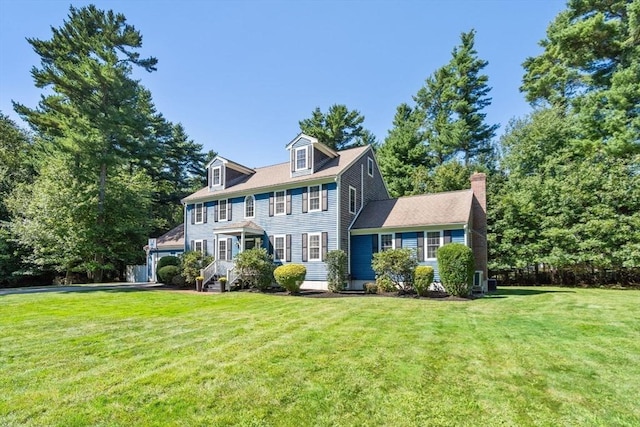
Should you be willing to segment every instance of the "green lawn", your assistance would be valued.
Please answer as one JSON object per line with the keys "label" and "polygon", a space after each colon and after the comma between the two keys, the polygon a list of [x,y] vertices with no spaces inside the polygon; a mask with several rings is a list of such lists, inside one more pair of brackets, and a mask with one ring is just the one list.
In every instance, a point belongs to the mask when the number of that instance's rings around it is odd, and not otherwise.
{"label": "green lawn", "polygon": [[508,287],[487,298],[464,302],[366,297],[321,299],[240,293],[218,295],[159,291],[96,291],[76,293],[47,293],[0,296],[0,425],[66,426],[85,425],[131,426],[290,425],[366,425],[579,426],[640,426],[640,291]]}

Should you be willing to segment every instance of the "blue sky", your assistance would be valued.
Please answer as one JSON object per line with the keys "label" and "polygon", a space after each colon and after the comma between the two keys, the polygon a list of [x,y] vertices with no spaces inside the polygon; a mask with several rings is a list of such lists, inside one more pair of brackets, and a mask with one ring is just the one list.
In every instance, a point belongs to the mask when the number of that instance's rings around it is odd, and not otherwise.
{"label": "blue sky", "polygon": [[[336,102],[358,110],[365,116],[365,125],[382,141],[388,134],[397,105],[409,102],[430,74],[449,61],[453,47],[459,44],[461,32],[476,28],[476,50],[489,64],[485,69],[491,88],[492,105],[486,109],[488,123],[500,123],[499,136],[511,118],[527,114],[530,109],[519,89],[523,72],[521,65],[525,58],[541,52],[538,41],[544,37],[547,25],[566,5],[561,0],[341,1],[179,1],[115,1],[72,2],[77,7],[92,3],[103,9],[122,13],[143,35],[142,55],[158,57],[158,72],[135,72],[143,85],[151,90],[157,107],[171,122],[181,122],[192,139],[227,158],[252,167],[287,161],[283,148],[299,132],[298,121],[310,116],[315,106],[324,110]],[[50,26],[59,27],[68,14],[69,1],[47,0],[0,0],[0,111],[19,121],[12,109],[11,99],[35,108],[42,91],[34,86],[29,70],[40,61],[26,41],[26,37],[50,39]]]}

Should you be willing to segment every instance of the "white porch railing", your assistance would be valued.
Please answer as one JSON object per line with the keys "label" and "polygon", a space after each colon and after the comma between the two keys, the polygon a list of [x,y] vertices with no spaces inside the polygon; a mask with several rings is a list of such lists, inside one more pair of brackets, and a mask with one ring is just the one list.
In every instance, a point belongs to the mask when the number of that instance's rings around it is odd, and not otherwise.
{"label": "white porch railing", "polygon": [[[228,283],[234,283],[229,276],[229,272],[233,272],[234,263],[230,261],[220,260],[215,260],[207,266],[201,270],[200,274],[204,279],[202,283],[206,285],[214,276],[226,276],[228,280]],[[237,277],[237,274],[233,279],[234,281]]]}

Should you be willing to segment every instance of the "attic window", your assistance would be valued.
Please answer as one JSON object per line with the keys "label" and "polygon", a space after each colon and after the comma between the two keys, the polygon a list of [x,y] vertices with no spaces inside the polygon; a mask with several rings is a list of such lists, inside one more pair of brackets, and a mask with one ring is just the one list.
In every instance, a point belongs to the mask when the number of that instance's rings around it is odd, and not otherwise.
{"label": "attic window", "polygon": [[222,167],[219,166],[212,168],[211,177],[211,186],[217,186],[221,185],[221,168]]}
{"label": "attic window", "polygon": [[368,171],[368,175],[371,177],[373,177],[374,173],[374,163],[372,158],[370,157],[368,157],[368,165],[367,167]]}
{"label": "attic window", "polygon": [[304,170],[308,169],[308,152],[307,147],[303,147],[301,148],[297,148],[295,151],[295,170]]}

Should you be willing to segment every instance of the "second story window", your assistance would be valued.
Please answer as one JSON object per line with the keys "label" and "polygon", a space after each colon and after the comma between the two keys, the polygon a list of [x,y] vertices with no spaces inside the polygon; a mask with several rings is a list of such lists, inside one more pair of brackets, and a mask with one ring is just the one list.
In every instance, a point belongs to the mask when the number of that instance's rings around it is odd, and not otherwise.
{"label": "second story window", "polygon": [[320,195],[321,195],[320,191],[320,187],[321,186],[318,185],[314,186],[310,186],[309,189],[309,207],[308,211],[319,211],[321,207],[320,202]]}
{"label": "second story window", "polygon": [[221,168],[222,167],[219,166],[212,168],[211,177],[211,186],[217,186],[221,185]]}
{"label": "second story window", "polygon": [[281,215],[285,214],[286,208],[286,202],[285,191],[276,191],[275,194],[275,215]]}
{"label": "second story window", "polygon": [[218,221],[226,221],[228,220],[227,209],[228,209],[227,200],[220,200],[218,206]]}
{"label": "second story window", "polygon": [[304,170],[308,169],[308,158],[307,154],[308,152],[307,147],[303,147],[301,148],[297,148],[295,151],[295,170]]}
{"label": "second story window", "polygon": [[255,216],[255,197],[252,195],[245,197],[245,218],[254,218]]}
{"label": "second story window", "polygon": [[349,209],[350,213],[354,214],[356,213],[357,205],[357,200],[356,202],[357,197],[357,193],[355,188],[351,186],[349,186]]}
{"label": "second story window", "polygon": [[195,210],[195,223],[198,224],[202,224],[204,221],[204,210],[203,203],[196,203],[194,208]]}

